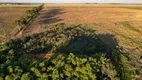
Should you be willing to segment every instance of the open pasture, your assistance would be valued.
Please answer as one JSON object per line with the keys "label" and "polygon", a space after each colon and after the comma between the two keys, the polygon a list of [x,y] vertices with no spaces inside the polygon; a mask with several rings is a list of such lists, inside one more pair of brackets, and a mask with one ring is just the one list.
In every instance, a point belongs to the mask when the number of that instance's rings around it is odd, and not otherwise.
{"label": "open pasture", "polygon": [[[142,79],[141,73],[142,74],[142,44],[142,5],[129,5],[107,4],[51,4],[45,4],[40,12],[38,12],[37,16],[31,21],[29,25],[25,23],[24,28],[21,35],[19,31],[18,35],[11,37],[14,38],[21,37],[21,38],[10,40],[9,43],[2,44],[1,51],[5,50],[8,54],[4,54],[4,57],[2,57],[4,60],[12,54],[15,55],[19,55],[22,57],[16,56],[10,56],[12,60],[17,59],[14,61],[24,62],[32,59],[34,60],[50,58],[52,56],[57,56],[61,54],[66,56],[70,53],[76,53],[76,55],[87,57],[94,55],[99,55],[104,56],[110,61],[108,65],[109,65],[108,70],[112,70],[116,68],[116,71],[107,71],[107,68],[98,68],[101,70],[103,69],[107,72],[112,72],[112,77],[106,75],[110,75],[111,73],[105,73],[105,76],[109,77],[115,80],[118,77],[117,72],[119,75],[120,79],[125,80],[132,80],[132,77],[138,80]],[[0,14],[0,27],[1,29],[0,34],[6,37],[10,36],[15,27],[12,26],[12,22],[19,18],[23,16],[26,10],[31,8],[31,5],[27,7],[22,7],[25,5],[20,5],[19,7],[15,6],[11,8],[9,7],[5,7],[1,6],[0,9],[1,13]],[[33,67],[29,70],[35,71]],[[63,56],[59,57],[59,61]],[[97,76],[98,80],[101,76]],[[32,36],[26,36],[30,34]],[[69,56],[75,56],[70,54]],[[134,74],[131,77],[131,73]],[[41,64],[42,68],[44,65]],[[102,59],[101,57],[97,59]],[[38,76],[40,75],[35,75]],[[106,67],[106,63],[105,66]]]}
{"label": "open pasture", "polygon": [[[103,35],[99,37],[101,38],[112,47],[117,47],[121,49],[123,51],[127,53],[132,53],[134,54],[130,55],[129,56],[134,58],[136,61],[141,62],[140,56],[142,56],[142,9],[141,11],[142,7],[141,5],[111,5],[93,4],[73,4],[46,4],[44,8],[40,13],[40,14],[34,22],[31,27],[26,30],[25,33],[31,35],[29,34],[39,33],[49,29],[50,28],[59,23],[62,23],[72,25],[72,24],[75,25],[82,24],[90,27],[95,30],[97,34],[101,34]],[[104,34],[109,36],[103,36]],[[115,39],[110,39],[113,37]]]}
{"label": "open pasture", "polygon": [[0,41],[6,41],[4,40],[10,37],[9,35],[10,35],[13,31],[15,28],[15,26],[13,24],[14,21],[20,19],[25,13],[25,11],[30,9],[35,6],[38,6],[36,5],[0,5],[0,38],[1,36]]}

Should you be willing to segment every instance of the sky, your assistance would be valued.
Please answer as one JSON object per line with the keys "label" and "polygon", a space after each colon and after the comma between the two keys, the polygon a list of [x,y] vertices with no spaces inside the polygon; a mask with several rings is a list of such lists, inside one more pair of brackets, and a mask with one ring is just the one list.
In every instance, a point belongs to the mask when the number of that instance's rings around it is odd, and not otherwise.
{"label": "sky", "polygon": [[0,2],[16,2],[20,3],[18,2],[22,3],[24,2],[27,3],[137,3],[141,4],[142,2],[142,0],[0,0]]}

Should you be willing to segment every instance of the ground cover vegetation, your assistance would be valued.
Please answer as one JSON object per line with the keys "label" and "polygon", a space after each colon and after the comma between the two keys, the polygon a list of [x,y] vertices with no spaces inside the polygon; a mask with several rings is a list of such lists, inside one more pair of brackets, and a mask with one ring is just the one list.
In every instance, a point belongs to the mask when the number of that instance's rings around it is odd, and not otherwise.
{"label": "ground cover vegetation", "polygon": [[[12,40],[6,43],[1,44],[0,53],[0,79],[3,80],[34,80],[61,79],[59,80],[66,79],[76,80],[80,79],[84,80],[88,79],[95,80],[131,80],[134,78],[132,74],[136,73],[132,70],[132,69],[128,62],[128,60],[126,56],[121,52],[117,49],[113,49],[107,46],[104,42],[99,39],[95,33],[95,31],[82,25],[76,25],[68,26],[61,24],[59,24],[55,27],[42,33],[31,35],[33,36],[27,36]],[[42,53],[46,55],[47,54],[53,54],[47,58],[42,57],[38,58],[30,57],[25,57],[26,55],[30,56],[38,55],[38,56]]]}

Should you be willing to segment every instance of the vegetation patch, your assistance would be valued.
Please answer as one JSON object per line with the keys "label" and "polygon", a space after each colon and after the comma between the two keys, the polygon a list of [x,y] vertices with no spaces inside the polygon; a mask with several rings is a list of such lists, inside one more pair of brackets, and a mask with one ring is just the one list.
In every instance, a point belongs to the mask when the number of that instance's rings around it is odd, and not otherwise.
{"label": "vegetation patch", "polygon": [[36,7],[35,6],[32,10],[28,10],[27,9],[26,14],[23,18],[22,16],[19,20],[14,21],[13,24],[18,27],[19,30],[17,30],[19,31],[14,34],[15,35],[23,29],[23,31],[25,27],[26,29],[26,26],[30,25],[30,24],[34,18],[36,18],[39,13],[39,12],[43,7],[43,5],[40,6]]}
{"label": "vegetation patch", "polygon": [[[1,44],[0,59],[0,75],[1,79],[11,80],[12,79],[17,80],[21,79],[22,80],[33,80],[38,79],[36,80],[53,79],[77,79],[75,80],[81,79],[85,80],[86,79],[91,79],[96,80],[100,79],[113,80],[130,80],[133,78],[132,75],[131,67],[128,63],[127,59],[123,54],[123,53],[116,49],[112,49],[109,47],[97,37],[99,35],[96,35],[94,30],[87,28],[87,26],[79,25],[69,26],[58,24],[60,25],[56,25],[56,28],[54,28],[45,32],[33,35],[32,36],[22,37],[18,39],[10,40],[9,42]],[[54,54],[48,59],[40,58],[42,59],[35,59],[24,57],[21,55],[30,54],[44,54],[50,53]]]}

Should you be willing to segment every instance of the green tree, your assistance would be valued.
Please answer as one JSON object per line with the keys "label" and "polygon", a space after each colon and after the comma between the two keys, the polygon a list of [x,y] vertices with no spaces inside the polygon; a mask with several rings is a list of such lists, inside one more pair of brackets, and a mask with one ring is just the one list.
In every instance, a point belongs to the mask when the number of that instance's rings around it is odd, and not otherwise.
{"label": "green tree", "polygon": [[34,80],[34,78],[30,73],[26,73],[22,75],[21,80]]}

